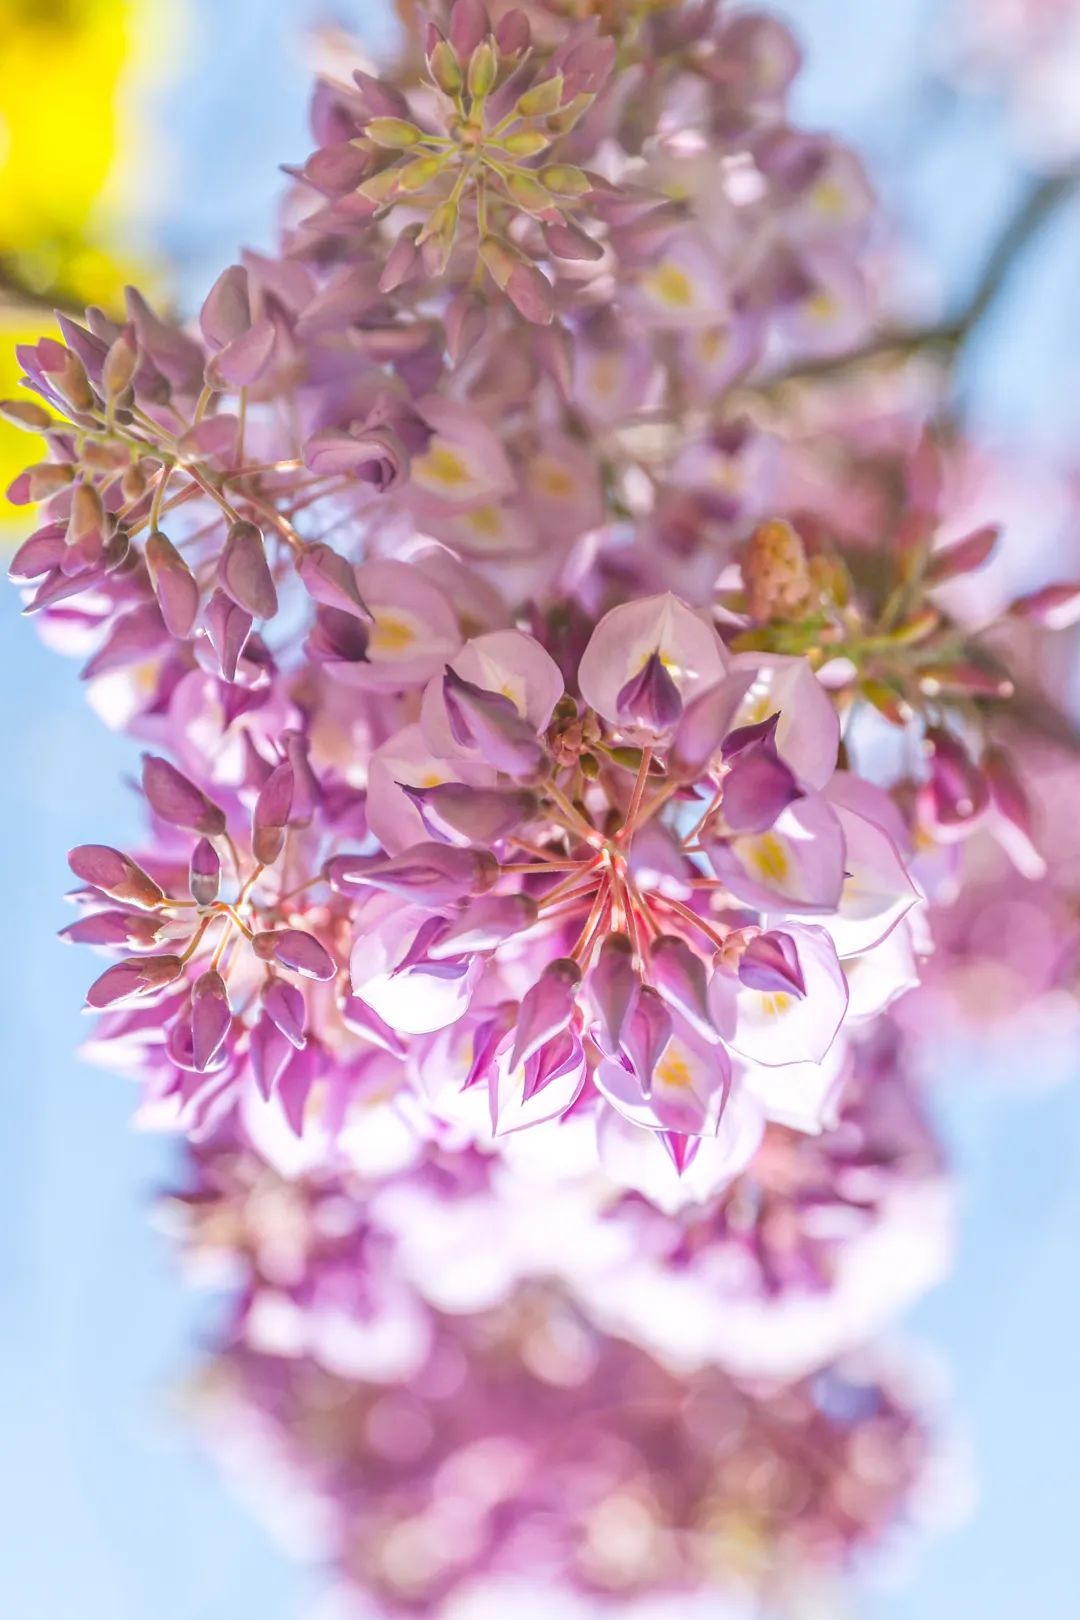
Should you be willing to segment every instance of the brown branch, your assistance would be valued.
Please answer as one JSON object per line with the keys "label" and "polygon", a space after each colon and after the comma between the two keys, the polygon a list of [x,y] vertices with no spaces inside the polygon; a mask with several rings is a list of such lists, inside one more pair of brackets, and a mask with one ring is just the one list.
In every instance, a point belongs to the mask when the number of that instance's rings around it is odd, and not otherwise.
{"label": "brown branch", "polygon": [[57,281],[51,281],[42,286],[37,286],[27,279],[20,270],[16,261],[9,257],[0,257],[0,307],[52,316],[57,309],[67,314],[80,313],[85,304],[85,299],[80,300],[73,290]]}
{"label": "brown branch", "polygon": [[843,375],[871,363],[907,360],[917,354],[940,354],[946,365],[952,363],[964,343],[972,336],[992,310],[1028,246],[1065,203],[1080,190],[1080,165],[1031,181],[1017,207],[993,243],[973,290],[958,312],[938,323],[882,331],[857,347],[842,354],[805,360],[764,380],[753,392],[769,393],[787,384]]}

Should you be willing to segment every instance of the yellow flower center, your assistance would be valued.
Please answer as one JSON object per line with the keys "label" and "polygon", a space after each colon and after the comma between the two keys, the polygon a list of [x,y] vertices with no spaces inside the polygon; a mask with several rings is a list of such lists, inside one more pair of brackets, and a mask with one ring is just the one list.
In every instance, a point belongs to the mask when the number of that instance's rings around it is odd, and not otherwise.
{"label": "yellow flower center", "polygon": [[692,1085],[692,1076],[687,1058],[676,1043],[670,1043],[655,1070],[655,1077],[668,1087],[678,1089],[686,1089]]}
{"label": "yellow flower center", "polygon": [[657,300],[675,308],[688,309],[695,304],[695,290],[692,281],[683,269],[669,260],[657,266],[645,278],[645,286]]}
{"label": "yellow flower center", "polygon": [[413,476],[423,483],[450,488],[459,488],[470,483],[470,471],[461,456],[438,439],[433,439],[425,454],[413,461]]}
{"label": "yellow flower center", "polygon": [[369,639],[369,650],[372,654],[390,656],[401,653],[413,645],[417,639],[415,628],[403,619],[392,614],[376,613],[375,620]]}
{"label": "yellow flower center", "polygon": [[752,867],[763,880],[770,883],[779,884],[785,882],[791,871],[791,863],[787,852],[781,840],[774,833],[766,833],[759,836],[753,841],[750,851],[749,860]]}
{"label": "yellow flower center", "polygon": [[534,465],[531,472],[530,481],[534,490],[538,493],[554,499],[567,499],[575,493],[575,483],[571,475],[562,467],[551,461],[542,461]]}

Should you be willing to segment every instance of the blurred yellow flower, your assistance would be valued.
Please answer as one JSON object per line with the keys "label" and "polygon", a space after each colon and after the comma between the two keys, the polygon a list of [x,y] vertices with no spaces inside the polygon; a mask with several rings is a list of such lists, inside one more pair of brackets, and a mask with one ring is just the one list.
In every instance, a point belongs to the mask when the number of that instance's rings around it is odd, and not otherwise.
{"label": "blurred yellow flower", "polygon": [[[52,304],[118,306],[124,283],[135,278],[145,285],[146,267],[128,258],[117,210],[117,173],[127,152],[144,146],[144,132],[132,139],[137,111],[130,94],[132,80],[145,74],[147,32],[163,20],[158,0],[0,0],[0,398],[16,395],[19,370],[13,352],[15,342],[30,341],[51,325],[42,313]],[[0,490],[35,453],[34,443],[24,434],[0,422]],[[0,501],[0,521],[13,515]],[[159,63],[170,53],[157,51]]]}

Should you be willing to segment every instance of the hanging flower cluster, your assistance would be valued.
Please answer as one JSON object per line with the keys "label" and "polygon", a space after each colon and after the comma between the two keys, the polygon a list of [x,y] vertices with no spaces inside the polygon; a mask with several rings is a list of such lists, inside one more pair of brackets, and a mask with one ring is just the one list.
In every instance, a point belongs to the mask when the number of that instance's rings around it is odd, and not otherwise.
{"label": "hanging flower cluster", "polygon": [[753,1594],[767,1600],[829,1582],[887,1537],[935,1516],[942,1500],[941,1446],[913,1371],[886,1354],[838,1362],[782,1387],[744,1384],[716,1367],[680,1377],[632,1344],[597,1331],[553,1286],[518,1288],[495,1306],[461,1315],[424,1309],[404,1284],[388,1235],[358,1216],[354,1189],[342,1183],[287,1183],[245,1158],[203,1151],[188,1190],[173,1204],[185,1255],[199,1269],[226,1264],[241,1287],[236,1311],[190,1391],[189,1405],[206,1442],[246,1489],[258,1475],[261,1501],[286,1525],[294,1493],[317,1505],[315,1553],[349,1594],[387,1615],[448,1612],[452,1603],[530,1602],[589,1617],[617,1600],[635,1614],[673,1600],[704,1616]]}
{"label": "hanging flower cluster", "polygon": [[[430,1355],[477,1357],[477,1413],[511,1403],[527,1434],[494,1542],[556,1533],[584,1588],[604,1587],[588,1533],[623,1467],[552,1501],[528,1497],[548,1399],[528,1321],[568,1322],[588,1351],[584,1383],[654,1393],[674,1458],[624,1429],[634,1501],[656,1498],[653,1566],[639,1584],[668,1592],[704,1579],[696,1527],[707,1519],[831,1553],[857,1543],[905,1497],[923,1431],[886,1389],[794,1383],[778,1398],[727,1380],[805,1380],[874,1331],[941,1272],[949,1222],[941,1159],[917,1092],[928,1049],[971,1017],[971,972],[990,957],[1028,1001],[1074,1004],[1079,877],[1039,826],[1040,729],[1074,771],[1075,745],[1031,648],[1080,619],[1080,585],[1055,579],[979,596],[1008,546],[994,522],[961,523],[954,485],[966,451],[934,418],[941,397],[921,378],[875,371],[885,300],[868,182],[850,151],[793,125],[787,100],[799,53],[779,22],[712,4],[515,7],[438,3],[392,67],[318,84],[312,155],[292,169],[279,251],[228,266],[190,324],[160,315],[134,290],[120,319],[94,308],[19,352],[28,392],[2,411],[46,445],[8,494],[39,513],[10,570],[50,645],[80,656],[91,707],[138,742],[148,835],[119,849],[99,827],[70,856],[77,916],[63,934],[106,958],[88,993],[94,1057],[140,1082],[139,1120],[186,1136],[198,1171],[184,1214],[189,1255],[225,1258],[244,1275],[223,1370],[302,1471],[328,1469],[342,1563],[414,1610],[458,1581],[399,1433],[429,1436],[415,1453],[453,1471],[465,1439],[441,1433],[434,1382],[409,1387],[403,1431],[384,1421],[372,1384],[416,1377]],[[308,1375],[357,1415],[329,1462],[308,1425]],[[730,1480],[675,1413],[700,1401],[734,1423]],[[483,1504],[464,1563],[501,1576]],[[704,1371],[692,1388],[607,1333]],[[605,1458],[618,1449],[601,1404],[583,1443]],[[688,1500],[668,1500],[655,1481],[686,1464]],[[773,1446],[777,1497],[750,1504]],[[1028,896],[1055,927],[1022,927]],[[503,1336],[518,1359],[501,1383]]]}

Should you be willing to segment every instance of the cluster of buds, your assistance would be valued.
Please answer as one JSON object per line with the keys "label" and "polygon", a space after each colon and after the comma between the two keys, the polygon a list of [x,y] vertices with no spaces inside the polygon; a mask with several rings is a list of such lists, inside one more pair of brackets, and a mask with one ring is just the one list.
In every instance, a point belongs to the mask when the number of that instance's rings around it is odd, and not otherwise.
{"label": "cluster of buds", "polygon": [[363,124],[361,140],[390,158],[362,181],[356,194],[374,206],[378,217],[402,206],[424,217],[399,233],[379,283],[389,293],[418,273],[438,277],[445,273],[466,217],[473,250],[495,283],[527,320],[547,324],[554,314],[551,287],[530,256],[512,243],[509,232],[514,220],[532,225],[541,233],[546,253],[565,260],[599,259],[603,248],[566,216],[605,182],[560,157],[558,147],[586,114],[611,73],[615,44],[584,31],[569,34],[555,51],[541,57],[532,47],[529,19],[523,11],[505,11],[492,32],[480,0],[456,0],[445,35],[433,22],[428,27],[426,66],[437,109],[434,129],[416,124],[407,97],[357,76],[362,96],[378,111]]}
{"label": "cluster of buds", "polygon": [[[172,846],[152,859],[153,876],[127,854],[105,845],[81,845],[68,856],[72,870],[85,886],[72,896],[84,914],[64,931],[65,938],[112,953],[133,952],[106,969],[88,990],[87,1006],[96,1011],[132,1009],[113,1029],[114,1037],[165,1032],[160,1060],[170,1079],[157,1095],[178,1097],[201,1126],[235,1101],[238,1068],[248,1066],[262,1096],[276,1089],[299,1130],[305,1100],[316,1075],[318,1043],[308,1041],[308,1011],[302,984],[331,985],[338,975],[339,922],[324,902],[312,903],[309,882],[288,886],[289,860],[310,844],[313,809],[301,742],[294,734],[282,739],[282,759],[244,794],[252,800],[249,858],[240,852],[223,809],[165,759],[144,755],[142,782],[146,802],[159,825],[193,840],[186,863]],[[222,893],[223,872],[231,880],[232,898]],[[143,1009],[153,1006],[152,1025]]]}

